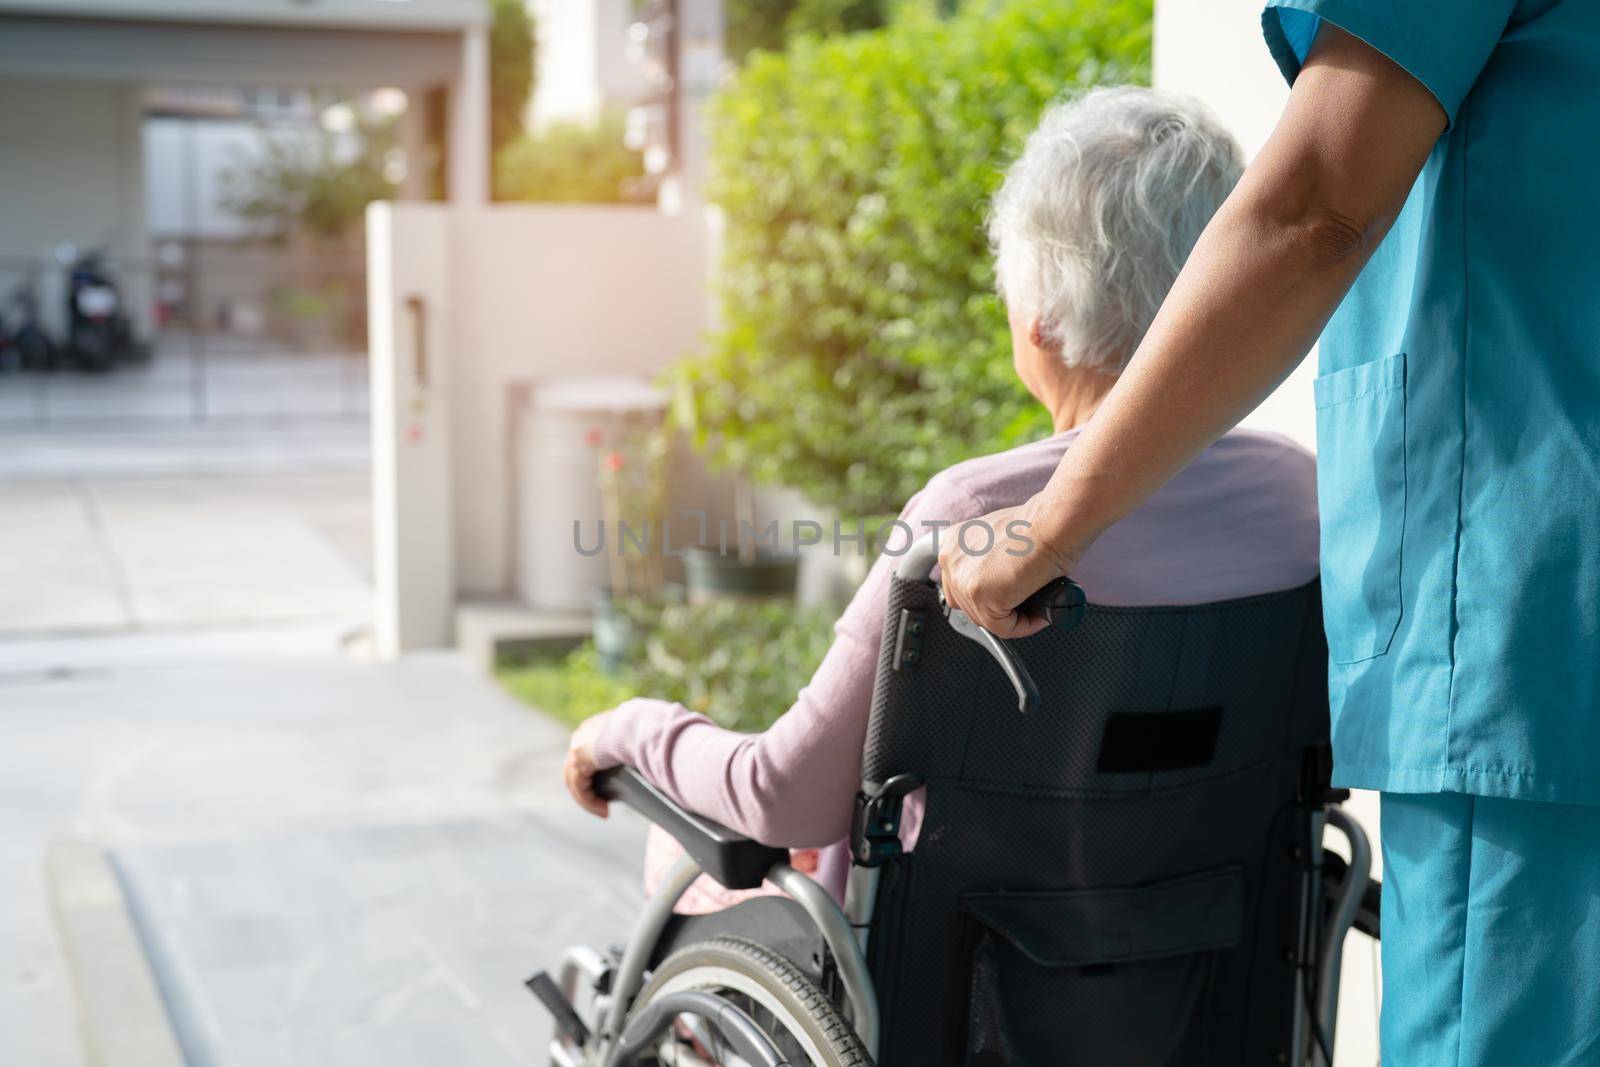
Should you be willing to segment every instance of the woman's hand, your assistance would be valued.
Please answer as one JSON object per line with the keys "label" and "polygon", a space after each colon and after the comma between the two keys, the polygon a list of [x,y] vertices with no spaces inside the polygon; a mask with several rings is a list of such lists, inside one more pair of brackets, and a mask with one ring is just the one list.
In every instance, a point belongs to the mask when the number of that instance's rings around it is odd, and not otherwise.
{"label": "woman's hand", "polygon": [[601,712],[583,721],[573,733],[563,770],[564,780],[570,794],[581,807],[599,817],[606,818],[609,813],[609,802],[594,792],[593,779],[598,770],[594,753],[594,745],[611,712]]}
{"label": "woman's hand", "polygon": [[[1047,545],[1029,514],[1031,503],[997,511],[974,521],[987,524],[994,534],[989,550],[976,554],[966,550],[959,535],[960,523],[946,530],[940,550],[941,581],[947,603],[964,611],[988,631],[1002,637],[1020,637],[1039,631],[1047,625],[1047,619],[1019,614],[1016,608],[1054,579],[1065,574],[1076,561]],[[989,539],[970,536],[966,543],[978,545]]]}

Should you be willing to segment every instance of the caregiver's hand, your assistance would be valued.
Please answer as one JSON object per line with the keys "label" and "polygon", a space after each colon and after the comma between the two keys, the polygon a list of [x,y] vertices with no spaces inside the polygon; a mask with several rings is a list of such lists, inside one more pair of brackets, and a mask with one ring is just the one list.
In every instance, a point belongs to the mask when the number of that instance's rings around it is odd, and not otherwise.
{"label": "caregiver's hand", "polygon": [[601,818],[609,817],[609,802],[594,792],[593,779],[598,770],[594,753],[594,745],[611,712],[601,712],[583,721],[573,733],[563,770],[564,780],[570,794],[581,807]]}
{"label": "caregiver's hand", "polygon": [[[978,520],[996,533],[992,544],[987,552],[973,553],[963,548],[953,526],[941,540],[940,557],[941,582],[947,603],[962,610],[990,632],[1002,637],[1020,637],[1039,631],[1049,624],[1043,616],[1023,616],[1015,608],[1056,578],[1068,573],[1082,553],[1062,550],[1046,542],[1030,516],[1034,501],[1024,505],[993,512]],[[1023,536],[1010,536],[1014,529]],[[1019,520],[1028,525],[1016,527]]]}

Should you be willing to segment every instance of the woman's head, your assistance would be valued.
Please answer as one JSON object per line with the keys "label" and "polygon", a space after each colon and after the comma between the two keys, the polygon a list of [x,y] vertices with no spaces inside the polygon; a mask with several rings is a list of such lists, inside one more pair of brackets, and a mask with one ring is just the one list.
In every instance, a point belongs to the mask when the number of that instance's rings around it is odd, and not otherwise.
{"label": "woman's head", "polygon": [[1196,101],[1153,90],[1132,86],[1094,90],[1049,108],[1008,172],[994,201],[989,226],[999,290],[1010,315],[1019,373],[1037,395],[1041,376],[1063,368],[1115,378],[1133,354],[1198,237],[1239,178],[1243,164],[1238,144]]}

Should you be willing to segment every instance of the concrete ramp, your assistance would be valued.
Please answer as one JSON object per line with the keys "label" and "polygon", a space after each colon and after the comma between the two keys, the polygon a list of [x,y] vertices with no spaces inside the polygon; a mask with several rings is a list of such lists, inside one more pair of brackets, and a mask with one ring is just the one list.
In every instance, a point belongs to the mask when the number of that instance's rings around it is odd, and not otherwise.
{"label": "concrete ramp", "polygon": [[[552,965],[565,946],[581,941],[602,946],[624,938],[638,907],[643,826],[629,816],[601,822],[576,810],[561,810],[430,825],[375,826],[230,841],[137,845],[112,854],[184,1061],[191,1067],[431,1067],[446,1063],[490,1067],[543,1064],[549,1018],[520,984],[532,971]],[[169,1061],[139,1060],[140,1067],[169,1067]]]}

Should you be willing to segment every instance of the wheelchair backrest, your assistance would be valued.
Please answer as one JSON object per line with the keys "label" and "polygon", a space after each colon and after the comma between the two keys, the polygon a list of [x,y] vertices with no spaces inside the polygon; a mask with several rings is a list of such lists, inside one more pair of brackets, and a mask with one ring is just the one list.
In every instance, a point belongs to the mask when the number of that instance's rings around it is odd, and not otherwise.
{"label": "wheelchair backrest", "polygon": [[883,1064],[987,1063],[1266,1064],[1287,1049],[1298,904],[1311,801],[1326,783],[1326,658],[1317,585],[1213,605],[1153,608],[1092,607],[1071,633],[1050,630],[1015,643],[1043,698],[1035,714],[1020,715],[1012,688],[986,651],[949,628],[930,583],[894,578],[862,768],[869,791],[899,775],[913,775],[927,786],[925,816],[914,852],[885,864],[868,948],[884,1020]]}

